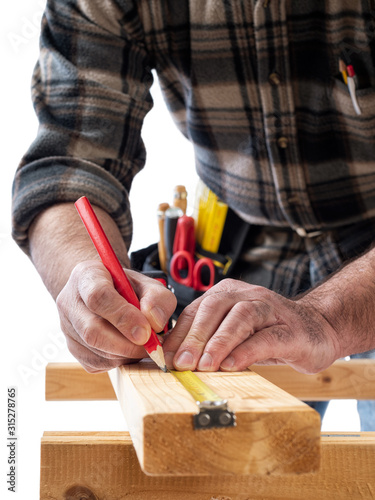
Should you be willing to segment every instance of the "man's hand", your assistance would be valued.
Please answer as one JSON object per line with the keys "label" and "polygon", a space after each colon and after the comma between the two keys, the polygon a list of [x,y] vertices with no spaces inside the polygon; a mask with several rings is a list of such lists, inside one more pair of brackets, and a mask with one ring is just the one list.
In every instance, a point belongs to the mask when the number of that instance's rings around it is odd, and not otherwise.
{"label": "man's hand", "polygon": [[[104,371],[117,366],[131,362],[147,355],[143,345],[148,339],[152,328],[156,331],[161,331],[175,309],[176,303],[175,296],[160,283],[139,273],[130,271],[126,272],[140,301],[140,310],[128,303],[115,289],[110,275],[102,263],[73,204],[65,203],[49,207],[37,217],[29,232],[30,244],[30,256],[51,295],[56,300],[60,316],[62,329],[66,336],[69,349],[88,372]],[[118,258],[125,268],[129,265],[126,247],[117,226],[111,217],[103,210],[96,206],[95,211],[106,234]]]}
{"label": "man's hand", "polygon": [[340,347],[336,332],[327,320],[304,299],[291,301],[265,288],[234,280],[226,279],[216,285],[184,310],[171,334],[163,346],[168,367],[173,365],[180,370],[189,370],[214,371],[218,370],[237,371],[244,369],[252,364],[288,364],[300,372],[315,373],[327,367],[341,355]]}
{"label": "man's hand", "polygon": [[132,271],[126,271],[133,287],[137,295],[140,299],[141,311],[129,303],[115,290],[110,274],[101,262],[95,261],[87,261],[75,266],[67,283],[58,296],[56,301],[60,316],[62,329],[66,336],[69,350],[88,372],[97,372],[107,370],[136,360],[146,356],[146,352],[143,346],[149,339],[152,327],[156,332],[161,331],[175,308],[176,303],[174,295],[159,282]]}

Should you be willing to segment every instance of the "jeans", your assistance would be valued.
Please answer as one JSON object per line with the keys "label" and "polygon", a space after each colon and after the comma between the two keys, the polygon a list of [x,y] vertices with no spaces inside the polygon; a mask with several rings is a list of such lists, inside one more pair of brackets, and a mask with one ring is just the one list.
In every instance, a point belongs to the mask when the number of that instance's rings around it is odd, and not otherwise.
{"label": "jeans", "polygon": [[[375,400],[357,400],[357,408],[360,420],[361,431],[375,431]],[[356,359],[361,358],[374,359],[375,364],[375,348],[374,350],[368,351],[364,353],[352,355],[351,358]],[[375,379],[374,382],[375,385]]]}

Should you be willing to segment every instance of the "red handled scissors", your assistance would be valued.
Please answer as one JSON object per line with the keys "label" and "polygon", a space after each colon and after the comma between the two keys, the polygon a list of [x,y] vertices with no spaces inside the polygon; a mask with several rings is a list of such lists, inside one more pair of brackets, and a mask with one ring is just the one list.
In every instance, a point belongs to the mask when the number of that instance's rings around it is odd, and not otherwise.
{"label": "red handled scissors", "polygon": [[[189,251],[181,250],[175,253],[172,258],[170,264],[170,273],[174,281],[186,286],[191,287],[198,291],[206,291],[214,285],[215,279],[215,267],[211,259],[204,257],[195,261],[194,257]],[[181,276],[181,269],[187,269],[186,277]],[[208,285],[204,283],[208,281]],[[202,279],[204,277],[207,279]]]}

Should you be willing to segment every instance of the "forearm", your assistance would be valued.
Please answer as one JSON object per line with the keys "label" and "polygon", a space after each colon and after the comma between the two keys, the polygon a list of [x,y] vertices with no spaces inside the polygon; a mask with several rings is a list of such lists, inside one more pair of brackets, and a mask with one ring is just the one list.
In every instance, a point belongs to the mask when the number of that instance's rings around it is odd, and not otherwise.
{"label": "forearm", "polygon": [[[65,203],[52,206],[41,213],[32,224],[29,233],[31,259],[48,290],[55,299],[68,280],[72,270],[79,263],[86,260],[100,259],[76,210],[73,203]],[[95,207],[95,211],[119,259],[124,267],[128,267],[129,263],[126,246],[116,225],[112,218],[102,209]]]}
{"label": "forearm", "polygon": [[296,302],[312,307],[322,314],[335,330],[340,348],[342,357],[350,354],[362,352],[375,348],[375,249],[372,249],[362,256],[349,263],[319,286],[309,292]]}

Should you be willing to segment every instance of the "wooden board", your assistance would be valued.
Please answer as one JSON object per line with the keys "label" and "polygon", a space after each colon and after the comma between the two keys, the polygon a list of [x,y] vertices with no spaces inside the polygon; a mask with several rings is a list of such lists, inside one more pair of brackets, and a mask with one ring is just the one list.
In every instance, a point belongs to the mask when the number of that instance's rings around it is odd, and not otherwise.
{"label": "wooden board", "polygon": [[375,499],[375,433],[357,433],[350,435],[334,434],[330,437],[322,436],[321,465],[319,472],[311,474],[280,476],[275,475],[265,476],[254,475],[240,476],[219,475],[206,477],[153,477],[145,475],[140,469],[134,448],[128,433],[97,433],[45,432],[41,445],[41,476],[40,499],[45,500],[245,500],[332,500]]}
{"label": "wooden board", "polygon": [[199,377],[219,395],[228,401],[230,408],[236,413],[237,425],[230,428],[195,430],[193,426],[193,416],[197,411],[196,403],[182,385],[170,373],[164,373],[152,362],[145,360],[138,364],[121,367],[109,373],[120,403],[143,471],[151,475],[199,475],[222,474],[277,474],[311,472],[319,468],[320,428],[320,418],[317,412],[252,371],[229,373],[198,373]]}
{"label": "wooden board", "polygon": [[[251,369],[284,390],[300,399],[314,401],[336,399],[375,399],[375,360],[363,359],[357,359],[348,361],[338,360],[329,368],[317,374],[307,375],[299,373],[288,366],[253,366]],[[90,374],[83,369],[79,363],[50,363],[46,369],[46,400],[104,400],[117,399],[109,378],[108,373]]]}
{"label": "wooden board", "polygon": [[267,379],[300,399],[307,401],[316,401],[336,399],[357,399],[362,400],[371,399],[375,399],[375,359],[354,359],[349,361],[340,360],[335,362],[331,367],[319,373],[311,375],[302,374],[297,372],[287,365],[271,366],[252,366],[251,369]]}
{"label": "wooden board", "polygon": [[47,401],[68,400],[112,400],[116,399],[116,395],[114,391],[107,372],[96,374],[91,374],[85,371],[79,363],[51,363],[46,366],[45,398]]}

